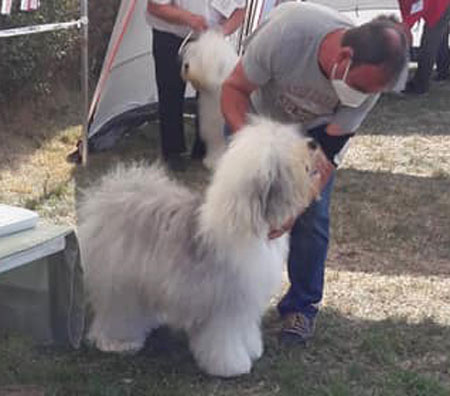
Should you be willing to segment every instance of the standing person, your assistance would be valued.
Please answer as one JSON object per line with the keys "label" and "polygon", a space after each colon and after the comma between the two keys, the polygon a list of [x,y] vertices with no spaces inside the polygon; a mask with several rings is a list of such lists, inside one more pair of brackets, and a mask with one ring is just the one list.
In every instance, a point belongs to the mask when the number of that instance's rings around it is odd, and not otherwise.
{"label": "standing person", "polygon": [[408,39],[401,24],[387,17],[380,17],[357,28],[350,20],[330,8],[306,2],[296,3],[285,3],[277,7],[266,22],[251,36],[244,53],[233,72],[223,85],[221,103],[225,119],[233,132],[237,131],[246,123],[247,112],[255,112],[285,123],[301,123],[312,137],[318,141],[323,151],[320,159],[316,165],[320,175],[321,199],[313,203],[295,222],[289,220],[282,229],[270,231],[269,238],[279,237],[292,226],[288,264],[290,287],[287,293],[279,303],[278,309],[283,321],[282,335],[304,342],[313,335],[318,306],[322,298],[324,282],[324,266],[328,247],[329,225],[329,205],[335,170],[347,142],[377,101],[379,93],[393,87],[407,65]]}
{"label": "standing person", "polygon": [[220,28],[225,35],[233,33],[243,22],[245,15],[245,0],[227,0],[223,1],[207,0],[148,0],[148,20],[152,28],[153,36],[153,54],[155,62],[156,79],[158,90],[160,131],[163,159],[168,162],[169,167],[175,170],[181,170],[185,167],[182,155],[186,150],[183,120],[183,111],[185,84],[180,75],[180,64],[178,51],[184,39],[190,31],[199,33],[209,28]]}
{"label": "standing person", "polygon": [[413,77],[407,84],[405,89],[405,93],[416,94],[425,94],[429,89],[431,76],[433,69],[444,34],[447,29],[450,18],[450,0],[398,0],[404,24],[410,29],[418,20],[423,19],[425,23],[424,29],[422,34],[420,47],[417,62],[417,69]]}
{"label": "standing person", "polygon": [[436,74],[435,81],[442,81],[448,79],[450,76],[450,51],[449,44],[450,26],[450,22],[444,31],[438,51],[436,62]]}

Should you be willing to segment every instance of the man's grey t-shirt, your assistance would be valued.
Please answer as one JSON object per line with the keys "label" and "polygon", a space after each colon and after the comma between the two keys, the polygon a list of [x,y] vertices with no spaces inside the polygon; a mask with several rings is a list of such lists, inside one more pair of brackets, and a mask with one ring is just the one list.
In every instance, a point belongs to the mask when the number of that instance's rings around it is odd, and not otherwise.
{"label": "man's grey t-shirt", "polygon": [[358,109],[341,105],[333,87],[321,70],[318,61],[318,53],[321,42],[328,33],[340,29],[353,27],[353,22],[341,14],[327,7],[309,3],[284,3],[274,9],[269,17],[248,40],[242,60],[242,64],[246,75],[251,82],[259,86],[251,97],[252,104],[257,113],[265,115],[282,122],[293,123],[301,123],[308,129],[326,123],[335,123],[348,133],[357,129],[367,114],[377,101],[379,95],[371,95]]}

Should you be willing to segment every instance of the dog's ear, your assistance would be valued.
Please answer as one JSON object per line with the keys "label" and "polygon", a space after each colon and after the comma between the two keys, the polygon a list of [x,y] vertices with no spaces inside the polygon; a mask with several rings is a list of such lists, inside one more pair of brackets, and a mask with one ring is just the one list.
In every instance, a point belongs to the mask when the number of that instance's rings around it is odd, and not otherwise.
{"label": "dog's ear", "polygon": [[311,191],[312,186],[311,171],[311,151],[317,150],[318,146],[313,140],[297,139],[289,145],[287,149],[275,156],[271,165],[268,180],[268,186],[263,206],[264,209],[263,216],[266,222],[272,227],[281,227],[290,217],[295,217],[302,211],[308,207],[312,200]]}
{"label": "dog's ear", "polygon": [[259,175],[260,177],[252,179],[250,188],[248,209],[250,214],[250,224],[252,229],[254,233],[258,234],[267,224],[267,202],[271,184],[267,178],[262,175]]}
{"label": "dog's ear", "polygon": [[230,223],[241,226],[242,229],[250,231],[254,234],[258,235],[262,232],[266,232],[268,227],[282,222],[285,218],[281,219],[280,213],[283,207],[283,193],[284,195],[283,181],[278,177],[279,173],[276,169],[272,169],[268,172],[259,172],[254,174],[253,177],[246,179],[245,185],[240,186],[240,192],[231,194],[232,199],[224,206],[229,208],[228,214]]}
{"label": "dog's ear", "polygon": [[266,226],[275,227],[280,226],[293,214],[293,200],[296,195],[292,188],[292,183],[293,177],[289,176],[289,170],[287,167],[283,168],[282,164],[274,164],[266,174],[261,173],[256,177],[252,179],[250,190],[250,200],[248,210],[250,214],[250,221],[252,229],[257,233]]}
{"label": "dog's ear", "polygon": [[296,195],[293,189],[292,180],[294,179],[290,173],[293,171],[279,163],[277,166],[272,169],[263,207],[263,216],[266,222],[273,227],[281,226],[292,214],[293,206],[293,200]]}

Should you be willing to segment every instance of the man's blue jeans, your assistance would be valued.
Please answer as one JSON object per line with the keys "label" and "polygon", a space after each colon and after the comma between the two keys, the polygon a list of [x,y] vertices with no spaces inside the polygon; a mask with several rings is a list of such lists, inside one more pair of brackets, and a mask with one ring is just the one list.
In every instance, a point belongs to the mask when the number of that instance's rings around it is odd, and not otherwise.
{"label": "man's blue jeans", "polygon": [[329,211],[330,197],[334,181],[334,173],[321,194],[321,198],[313,203],[302,215],[298,217],[291,232],[289,256],[288,261],[288,272],[291,285],[287,293],[278,304],[279,313],[283,316],[289,313],[300,312],[312,319],[318,312],[317,304],[321,301],[323,295],[325,262],[327,254],[329,238]]}

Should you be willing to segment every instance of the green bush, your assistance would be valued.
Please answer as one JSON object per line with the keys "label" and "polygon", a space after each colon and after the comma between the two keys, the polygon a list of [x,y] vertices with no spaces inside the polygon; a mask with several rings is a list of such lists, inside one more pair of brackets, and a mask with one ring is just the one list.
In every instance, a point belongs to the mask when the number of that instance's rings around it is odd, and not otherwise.
{"label": "green bush", "polygon": [[89,17],[90,21],[89,30],[89,48],[90,72],[91,80],[95,83],[99,75],[110,37],[114,24],[116,15],[120,4],[120,0],[91,0],[89,3]]}
{"label": "green bush", "polygon": [[[56,84],[63,84],[71,88],[78,87],[80,79],[80,31],[75,28],[71,29],[0,39],[0,102],[5,102],[26,95],[37,95],[50,93]],[[96,79],[99,71],[120,0],[91,0],[89,4],[90,34],[90,70],[91,82]],[[0,29],[6,29],[16,27],[47,23],[64,22],[78,19],[80,15],[79,0],[46,0],[41,2],[41,7],[38,11],[30,12],[22,12],[18,11],[19,2],[13,2],[14,10],[10,16],[0,16]]]}

